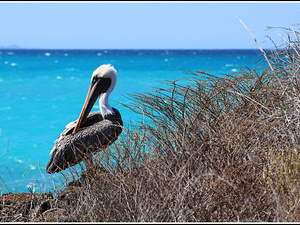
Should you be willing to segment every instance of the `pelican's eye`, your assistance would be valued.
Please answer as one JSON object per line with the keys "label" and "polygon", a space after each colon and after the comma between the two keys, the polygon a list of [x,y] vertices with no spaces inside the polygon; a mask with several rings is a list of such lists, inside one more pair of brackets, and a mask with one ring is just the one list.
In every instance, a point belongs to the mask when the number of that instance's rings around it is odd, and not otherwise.
{"label": "pelican's eye", "polygon": [[92,80],[92,84],[95,84],[98,79],[95,75]]}

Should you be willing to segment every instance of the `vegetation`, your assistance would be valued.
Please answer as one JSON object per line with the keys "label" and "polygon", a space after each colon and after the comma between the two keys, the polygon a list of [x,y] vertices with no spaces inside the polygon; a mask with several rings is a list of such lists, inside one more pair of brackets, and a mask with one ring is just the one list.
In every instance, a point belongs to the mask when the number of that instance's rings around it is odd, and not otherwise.
{"label": "vegetation", "polygon": [[[33,194],[27,210],[21,212],[17,210],[8,212],[0,217],[2,221],[40,221],[121,222],[211,222],[256,221],[273,222],[284,221],[293,222],[300,221],[300,176],[299,172],[300,162],[300,93],[299,64],[300,60],[299,33],[292,29],[283,29],[288,36],[285,46],[275,46],[274,50],[264,54],[265,58],[260,67],[254,69],[242,68],[237,72],[220,77],[201,71],[187,71],[190,79],[163,82],[167,87],[154,89],[153,93],[137,94],[131,95],[131,109],[144,116],[145,120],[138,124],[130,124],[125,128],[123,137],[110,147],[111,151],[107,151],[95,158],[93,170],[84,172],[79,179],[73,181],[63,190],[52,196],[38,198]],[[0,202],[0,210],[6,207],[2,195]],[[71,173],[75,178],[79,176],[74,169]]]}

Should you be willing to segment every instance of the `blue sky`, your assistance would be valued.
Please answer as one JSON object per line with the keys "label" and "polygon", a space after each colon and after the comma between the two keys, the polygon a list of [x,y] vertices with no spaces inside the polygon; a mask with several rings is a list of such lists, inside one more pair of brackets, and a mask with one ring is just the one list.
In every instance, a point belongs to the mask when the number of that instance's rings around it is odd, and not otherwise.
{"label": "blue sky", "polygon": [[194,2],[82,2],[17,2],[13,3],[0,1],[0,46],[17,45],[24,48],[67,49],[240,49],[257,48],[251,36],[238,19],[240,18],[256,38],[261,47],[266,48],[271,47],[271,42],[264,36],[268,35],[277,43],[281,43],[280,33],[284,36],[284,32],[278,29],[266,31],[266,27],[285,27],[290,28],[292,24],[300,23],[300,2]]}

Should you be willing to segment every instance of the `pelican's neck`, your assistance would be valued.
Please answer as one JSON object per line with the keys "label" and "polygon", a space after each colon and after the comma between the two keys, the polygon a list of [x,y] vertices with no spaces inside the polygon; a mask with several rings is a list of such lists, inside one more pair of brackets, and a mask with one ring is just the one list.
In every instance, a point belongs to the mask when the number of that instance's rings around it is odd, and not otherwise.
{"label": "pelican's neck", "polygon": [[99,105],[100,111],[102,115],[103,118],[105,118],[105,116],[110,114],[114,114],[112,107],[109,105],[108,101],[109,93],[105,93],[101,95],[99,101]]}
{"label": "pelican's neck", "polygon": [[102,116],[104,119],[106,115],[111,115],[115,114],[111,106],[109,105],[108,100],[109,96],[113,90],[116,84],[116,78],[115,76],[112,80],[111,78],[111,84],[107,91],[100,96],[99,101],[99,105],[100,111],[102,115]]}

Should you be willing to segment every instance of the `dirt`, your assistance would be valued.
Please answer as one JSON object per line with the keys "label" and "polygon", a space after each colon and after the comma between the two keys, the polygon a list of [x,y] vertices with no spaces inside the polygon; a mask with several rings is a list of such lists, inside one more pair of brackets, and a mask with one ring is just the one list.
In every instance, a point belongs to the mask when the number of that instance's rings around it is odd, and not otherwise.
{"label": "dirt", "polygon": [[50,208],[50,204],[49,200],[53,199],[52,192],[40,194],[24,193],[20,193],[12,194],[14,193],[3,194],[0,198],[0,222],[26,222],[30,220],[34,216],[38,214],[42,211],[45,211]]}
{"label": "dirt", "polygon": [[72,216],[71,218],[71,213],[66,210],[72,208],[66,206],[74,204],[74,195],[70,194],[70,188],[60,193],[55,198],[51,192],[38,194],[26,193],[13,193],[3,194],[0,198],[0,222],[58,222],[76,222]]}
{"label": "dirt", "polygon": [[81,213],[74,214],[74,209],[78,199],[78,195],[82,189],[80,179],[84,180],[87,176],[86,173],[82,173],[81,178],[77,180],[70,182],[64,190],[54,196],[51,192],[43,193],[13,193],[3,194],[0,198],[0,223],[3,222],[80,222],[80,217],[77,216]]}

